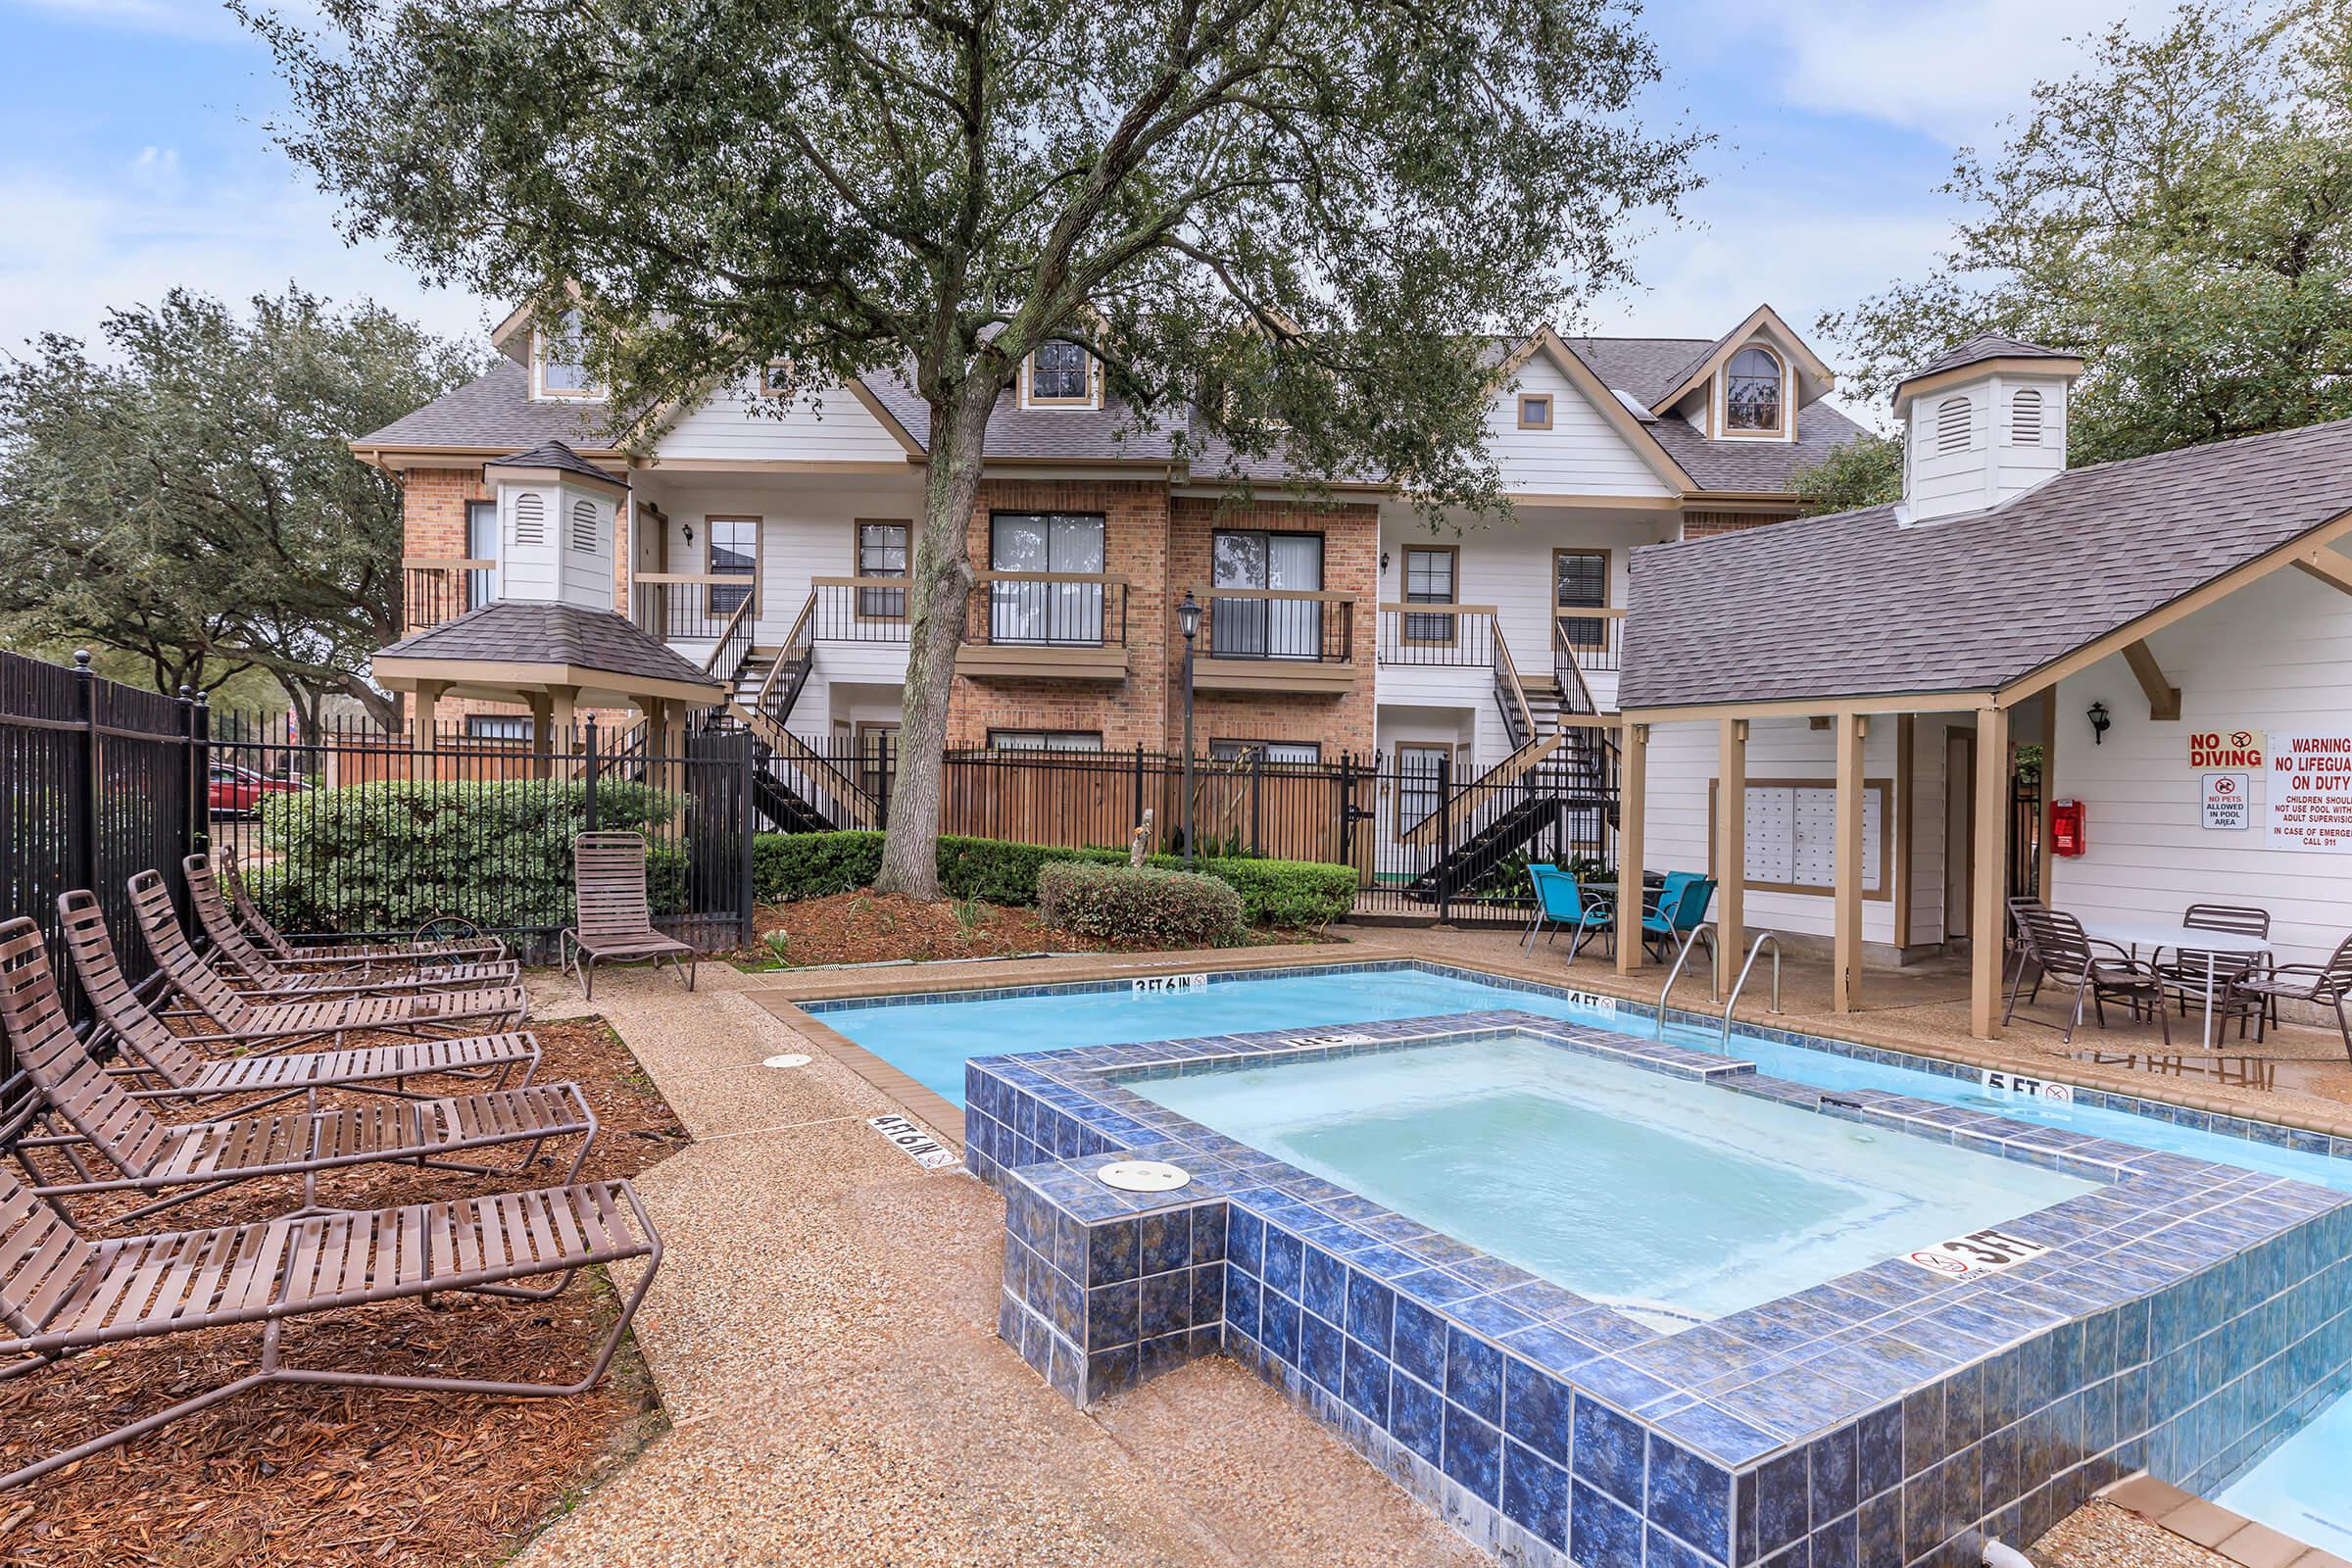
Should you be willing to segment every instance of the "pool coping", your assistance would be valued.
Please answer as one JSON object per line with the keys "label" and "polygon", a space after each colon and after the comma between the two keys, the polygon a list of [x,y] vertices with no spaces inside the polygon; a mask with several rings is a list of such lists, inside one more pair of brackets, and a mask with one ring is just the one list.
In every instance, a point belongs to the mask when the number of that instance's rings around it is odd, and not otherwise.
{"label": "pool coping", "polygon": [[2243,1568],[2352,1568],[2351,1561],[2149,1475],[2143,1471],[2104,1488],[2095,1495],[2162,1530]]}
{"label": "pool coping", "polygon": [[[767,990],[746,992],[756,1004],[818,1043],[831,1056],[888,1094],[963,1147],[962,1112],[951,1102],[823,1022],[823,1014],[905,999],[905,1004],[1117,989],[1134,981],[1175,973],[1206,975],[1211,985],[1224,978],[1274,978],[1366,969],[1408,969],[1597,1002],[1645,1023],[1656,1020],[1656,1004],[1588,989],[1516,966],[1389,953],[1304,961],[1298,956],[1322,949],[1260,950],[1246,960],[1201,966],[1202,955],[1159,956],[1111,965],[1096,978],[1042,979],[1032,984],[989,983],[985,977],[934,975],[919,986],[876,981],[850,983],[802,999]],[[2154,1086],[2133,1075],[2079,1069],[2076,1063],[2035,1064],[2034,1078],[2075,1089],[2079,1103],[2304,1152],[2352,1160],[2352,1119],[2281,1105],[2253,1117],[2242,1103],[2186,1090],[2172,1096],[2149,1093]],[[1989,1071],[2020,1072],[2018,1060],[1992,1052],[1955,1051],[1947,1056],[1907,1046],[1887,1046],[1740,1017],[1733,1028],[1770,1041],[1957,1080]],[[1667,1023],[1702,1029],[1719,1028],[1721,1016],[1668,1006]],[[2310,1147],[2311,1138],[2326,1139],[2328,1147]]]}
{"label": "pool coping", "polygon": [[[1838,1484],[1851,1490],[1856,1452],[1918,1420],[1910,1406],[1933,1390],[1935,1443],[1942,1444],[1945,1387],[1984,1383],[1985,1502],[1957,1523],[2029,1539],[2155,1450],[2168,1465],[2242,1465],[2278,1439],[2276,1419],[2222,1440],[2154,1380],[2153,1361],[2186,1342],[2241,1327],[2218,1299],[2224,1275],[2250,1273],[2256,1313],[2319,1286],[2284,1254],[2352,1208],[2352,1197],[2286,1178],[1879,1091],[1821,1091],[1776,1079],[1743,1061],[1537,1015],[1503,1010],[975,1058],[966,1071],[978,1108],[967,1165],[1007,1193],[1007,1271],[999,1332],[1076,1404],[1218,1348],[1241,1357],[1506,1561],[1550,1562],[1566,1547],[1567,1502],[1535,1511],[1557,1528],[1528,1533],[1490,1456],[1478,1488],[1455,1470],[1454,1424],[1509,1426],[1506,1408],[1456,1411],[1454,1383],[1442,1380],[1446,1449],[1404,1452],[1389,1399],[1389,1361],[1357,1342],[1358,1287],[1441,1322],[1454,1352],[1502,1357],[1492,1378],[1557,1385],[1552,1398],[1612,1421],[1702,1477],[1719,1561],[1754,1562],[1780,1548],[1747,1544],[1760,1515],[1768,1542],[1802,1538],[1779,1534],[1791,1465],[1799,1493],[1842,1443]],[[2001,1229],[2045,1240],[2052,1251],[1984,1280],[1948,1282],[1894,1258],[1670,1337],[1616,1318],[1642,1338],[1609,1350],[1576,1339],[1596,1305],[1124,1089],[1138,1072],[1199,1070],[1518,1033],[1850,1120],[1880,1123],[2042,1165],[2105,1166],[2104,1186],[2004,1223]],[[1145,1280],[1141,1322],[1133,1284],[1095,1288],[1104,1237],[1128,1229],[1111,1266],[1157,1271],[1166,1263],[1136,1264],[1133,1220],[1153,1255],[1153,1226],[1188,1217],[1196,1240],[1211,1211],[1222,1295],[1203,1297],[1198,1256]],[[1087,1166],[1110,1152],[1178,1158],[1201,1174],[1191,1191],[1132,1198],[1098,1184]],[[1996,1504],[1990,1429],[2016,1440],[2028,1423],[2059,1459],[2038,1488],[2009,1468]],[[1895,1447],[1893,1496],[1944,1486],[1941,1446],[1919,1475],[1917,1432]],[[1174,1278],[1180,1312],[1189,1262],[1194,1317],[1151,1339],[1152,1288]],[[1568,1318],[1469,1314],[1532,1285]],[[1728,1339],[1746,1357],[1740,1401],[1713,1389]],[[1824,1549],[1886,1527],[1850,1512],[1823,1527]],[[1621,1494],[1586,1510],[1639,1536],[1646,1527]],[[1568,1488],[1568,1471],[1512,1443],[1511,1463]],[[1348,1380],[1296,1341],[1318,1323]],[[1275,1269],[1275,1236],[1307,1254],[1303,1277]],[[1260,1300],[1300,1327],[1252,1339]],[[1098,1335],[1097,1312],[1125,1310],[1129,1344]],[[1418,1293],[1412,1282],[1459,1271],[1473,1288]],[[1352,1380],[1359,1355],[1376,1368],[1365,1404]],[[1204,1298],[1220,1303],[1214,1330],[1195,1328]],[[1018,1098],[1020,1138],[995,1114]],[[1940,1531],[1886,1550],[1949,1544]],[[1426,1255],[1430,1237],[1468,1258]],[[1326,1278],[1324,1306],[1313,1300],[1318,1258]],[[1740,1523],[1727,1551],[1725,1515]],[[1975,1446],[1965,1453],[1975,1499]]]}

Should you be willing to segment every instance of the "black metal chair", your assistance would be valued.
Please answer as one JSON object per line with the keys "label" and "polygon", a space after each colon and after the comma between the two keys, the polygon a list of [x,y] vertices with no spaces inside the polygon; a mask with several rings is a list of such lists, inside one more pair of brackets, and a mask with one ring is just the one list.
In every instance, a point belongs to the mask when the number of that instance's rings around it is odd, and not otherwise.
{"label": "black metal chair", "polygon": [[[2155,966],[2177,1003],[2181,1016],[2186,1017],[2192,1005],[2204,1005],[2210,982],[2211,1004],[2217,1017],[2237,1016],[2240,1039],[2245,1037],[2249,1016],[2259,1015],[2266,1004],[2231,990],[2232,981],[2254,973],[2261,965],[2261,955],[2216,952],[2186,947],[2176,950],[2170,961],[2158,961]],[[2185,928],[2217,931],[2268,939],[2271,914],[2260,907],[2199,903],[2188,906],[2181,921]]]}
{"label": "black metal chair", "polygon": [[2352,1022],[2348,1022],[2344,1004],[2352,995],[2352,937],[2347,937],[2325,964],[2269,964],[2232,982],[2232,993],[2256,1002],[2256,1040],[2265,1039],[2266,1024],[2277,1021],[2276,1005],[2279,999],[2330,1006],[2335,1016],[2348,1059],[2352,1059]]}
{"label": "black metal chair", "polygon": [[2023,898],[2012,898],[2008,906],[2020,940],[2020,964],[2011,985],[2003,1022],[2014,1018],[2029,966],[2037,970],[2028,1002],[2034,1001],[2043,978],[2074,989],[2073,1005],[2062,1035],[2068,1044],[2081,1021],[2085,999],[2089,1000],[2101,1029],[2106,1027],[2103,1001],[2114,998],[2129,1004],[2136,1021],[2144,1005],[2159,1021],[2166,1047],[2171,1045],[2165,982],[2152,966],[2130,956],[2118,945],[2090,940],[2076,917]]}

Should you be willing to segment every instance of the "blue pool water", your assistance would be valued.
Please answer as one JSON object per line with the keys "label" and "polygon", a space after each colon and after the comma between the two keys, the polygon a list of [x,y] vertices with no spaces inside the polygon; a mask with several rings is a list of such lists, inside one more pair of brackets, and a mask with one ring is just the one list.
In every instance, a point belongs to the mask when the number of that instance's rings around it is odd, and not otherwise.
{"label": "blue pool water", "polygon": [[[1652,1025],[1629,1014],[1621,1023],[1567,999],[1415,969],[1220,979],[1204,988],[1162,992],[1098,991],[828,1009],[821,1021],[959,1106],[963,1102],[965,1058],[1047,1050],[1506,1008],[1647,1034]],[[2352,1161],[2263,1145],[2122,1112],[1985,1092],[1977,1083],[1769,1041],[1735,1031],[1730,1054],[1772,1075],[1823,1089],[1877,1089],[1984,1110],[2352,1192]],[[1712,1030],[1669,1027],[1666,1039],[1698,1049],[1720,1049]]]}
{"label": "blue pool water", "polygon": [[2302,1542],[2341,1556],[2352,1556],[2352,1479],[2348,1479],[2347,1455],[2352,1455],[2352,1397],[2329,1406],[2214,1499],[2224,1506]]}
{"label": "blue pool water", "polygon": [[1518,1037],[1134,1082],[1133,1090],[1205,1126],[1322,1176],[1397,1212],[1669,1332],[1782,1298],[1943,1237],[1987,1228],[2093,1189],[2092,1182],[1564,1050],[1536,1038]]}

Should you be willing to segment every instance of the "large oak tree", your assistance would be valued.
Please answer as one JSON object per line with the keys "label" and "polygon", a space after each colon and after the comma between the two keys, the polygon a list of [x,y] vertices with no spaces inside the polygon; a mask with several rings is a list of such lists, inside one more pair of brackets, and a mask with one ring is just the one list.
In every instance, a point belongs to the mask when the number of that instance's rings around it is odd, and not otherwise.
{"label": "large oak tree", "polygon": [[904,373],[929,407],[925,498],[910,564],[910,651],[882,887],[929,897],[951,675],[973,573],[963,552],[992,408],[1025,355],[1049,339],[1082,341],[1140,425],[1199,401],[1212,435],[1244,460],[1281,444],[1307,475],[1381,474],[1429,507],[1493,508],[1499,498],[1480,438],[1492,372],[1485,335],[1567,317],[1583,292],[1626,275],[1619,240],[1629,214],[1670,207],[1690,183],[1690,136],[1648,134],[1631,115],[1656,65],[1628,9],[1606,0],[326,0],[322,25],[251,12],[294,90],[284,145],[345,200],[352,234],[386,237],[422,272],[552,313],[577,306],[590,364],[624,414],[690,401],[751,366],[787,355],[809,392],[872,371]]}

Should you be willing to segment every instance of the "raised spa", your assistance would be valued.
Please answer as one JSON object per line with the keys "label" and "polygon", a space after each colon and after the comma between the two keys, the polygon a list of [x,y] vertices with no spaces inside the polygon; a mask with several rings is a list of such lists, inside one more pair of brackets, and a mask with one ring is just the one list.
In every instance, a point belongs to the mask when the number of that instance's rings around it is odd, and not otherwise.
{"label": "raised spa", "polygon": [[1778,1298],[1945,1237],[1968,1234],[2092,1190],[2094,1184],[2049,1170],[1675,1078],[1520,1037],[1133,1082],[1127,1087],[1169,1109],[1666,1332]]}

